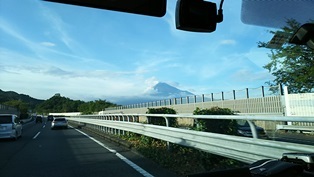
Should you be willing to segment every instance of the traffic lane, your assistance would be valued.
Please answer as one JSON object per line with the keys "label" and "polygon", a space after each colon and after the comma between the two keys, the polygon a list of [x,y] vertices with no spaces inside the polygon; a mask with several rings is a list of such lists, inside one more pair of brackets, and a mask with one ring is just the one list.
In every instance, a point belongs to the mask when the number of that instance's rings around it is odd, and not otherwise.
{"label": "traffic lane", "polygon": [[113,152],[111,152],[80,133],[73,129],[61,130],[50,130],[50,126],[46,126],[36,138],[28,142],[17,154],[13,155],[5,166],[0,169],[0,176],[5,177],[18,177],[22,176],[27,177],[51,177],[59,176],[80,177],[78,176],[91,177],[105,176],[116,177],[126,176],[133,177],[141,177],[144,175],[137,171],[120,158]]}
{"label": "traffic lane", "polygon": [[108,147],[115,150],[120,154],[121,154],[128,159],[137,165],[149,172],[149,173],[155,177],[179,177],[179,175],[175,173],[174,172],[162,167],[161,166],[150,159],[147,158],[138,153],[138,152],[130,150],[130,149],[122,145],[118,145],[115,143],[106,139],[105,139],[97,134],[94,133],[89,131],[86,131],[86,129],[79,129],[79,131],[82,131],[86,133],[99,141],[103,142]]}
{"label": "traffic lane", "polygon": [[314,135],[312,134],[299,133],[293,132],[278,132],[274,134],[272,139],[276,141],[290,142],[292,143],[303,144],[310,145],[314,145]]}
{"label": "traffic lane", "polygon": [[18,138],[17,140],[11,139],[0,139],[0,172],[4,167],[5,169],[6,164],[11,160],[11,158],[19,154],[22,150],[34,137],[38,132],[42,130],[45,125],[46,124],[36,124],[33,122],[31,122],[24,125],[23,126],[22,133],[22,137]]}

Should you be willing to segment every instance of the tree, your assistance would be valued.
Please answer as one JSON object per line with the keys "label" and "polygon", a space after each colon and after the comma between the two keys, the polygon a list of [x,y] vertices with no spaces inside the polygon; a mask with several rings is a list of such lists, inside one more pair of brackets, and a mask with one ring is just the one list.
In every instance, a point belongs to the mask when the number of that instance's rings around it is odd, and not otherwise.
{"label": "tree", "polygon": [[[271,61],[263,67],[276,77],[273,81],[265,82],[270,86],[277,86],[281,84],[288,86],[289,92],[293,93],[297,93],[312,92],[314,88],[314,50],[304,45],[298,45],[286,43],[280,48],[276,49],[272,49],[269,55]],[[277,31],[270,31],[270,33],[274,34],[279,31],[286,33],[292,34],[302,25],[295,20],[292,19],[287,21],[287,26]],[[258,42],[258,47],[267,47],[267,42]]]}
{"label": "tree", "polygon": [[17,108],[20,112],[20,118],[23,119],[28,117],[28,114],[29,104],[24,102],[21,100],[12,100],[5,102],[2,104]]}
{"label": "tree", "polygon": [[104,110],[105,108],[117,106],[116,104],[109,102],[105,100],[99,100],[101,99],[93,101],[85,102],[82,104],[78,105],[78,110],[83,114],[93,114],[94,112],[98,112]]}
{"label": "tree", "polygon": [[[196,123],[197,128],[195,129],[198,130],[208,132],[225,134],[232,135],[236,135],[237,133],[237,124],[235,120],[212,119],[197,119],[195,123]],[[227,108],[221,108],[216,106],[214,107],[201,109],[198,107],[193,111],[193,115],[234,115],[234,114],[231,109]]]}
{"label": "tree", "polygon": [[[176,114],[177,112],[172,108],[164,107],[160,107],[162,108],[148,108],[148,112],[147,110],[146,114]],[[159,125],[167,126],[164,118],[162,117],[148,117],[149,121],[150,124]],[[169,121],[169,126],[172,127],[178,127],[177,118],[171,118],[167,121]]]}

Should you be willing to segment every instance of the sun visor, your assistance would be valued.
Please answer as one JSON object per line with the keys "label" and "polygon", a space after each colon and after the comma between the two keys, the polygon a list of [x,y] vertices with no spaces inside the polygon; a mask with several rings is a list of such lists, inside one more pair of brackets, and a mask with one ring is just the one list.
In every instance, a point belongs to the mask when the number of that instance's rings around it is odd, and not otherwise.
{"label": "sun visor", "polygon": [[117,11],[130,13],[144,15],[159,17],[163,17],[165,15],[166,11],[166,0],[42,0],[45,1],[59,3],[88,7],[101,9]]}
{"label": "sun visor", "polygon": [[253,25],[268,27],[277,28],[281,28],[287,25],[286,24],[287,20],[294,19],[302,24],[309,22],[311,19],[314,20],[314,0],[242,0],[241,15],[241,21],[246,24]]}

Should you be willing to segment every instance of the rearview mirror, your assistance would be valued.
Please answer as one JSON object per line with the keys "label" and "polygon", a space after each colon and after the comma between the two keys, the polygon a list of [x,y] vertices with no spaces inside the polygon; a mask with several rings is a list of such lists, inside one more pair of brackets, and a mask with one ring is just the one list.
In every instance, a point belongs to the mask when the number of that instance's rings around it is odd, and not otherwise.
{"label": "rearview mirror", "polygon": [[216,3],[214,3],[202,0],[179,0],[177,1],[176,10],[176,18],[175,16],[176,24],[176,28],[182,30],[196,32],[212,32],[216,30],[216,24],[222,21],[222,9],[219,9],[219,12],[217,16],[217,10]]}
{"label": "rearview mirror", "polygon": [[117,11],[125,12],[144,15],[159,17],[161,17],[165,15],[166,11],[166,0],[43,0],[46,1],[55,2],[59,3],[75,5],[89,7],[103,9]]}
{"label": "rearview mirror", "polygon": [[312,49],[314,49],[314,23],[307,23],[303,25],[302,25],[291,38],[289,42],[290,43],[300,45],[306,45]]}

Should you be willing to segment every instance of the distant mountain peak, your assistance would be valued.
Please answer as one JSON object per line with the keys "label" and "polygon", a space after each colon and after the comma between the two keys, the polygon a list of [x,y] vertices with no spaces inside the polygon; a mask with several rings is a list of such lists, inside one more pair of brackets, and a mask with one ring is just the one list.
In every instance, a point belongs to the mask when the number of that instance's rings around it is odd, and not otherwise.
{"label": "distant mountain peak", "polygon": [[190,95],[194,95],[194,94],[188,91],[181,90],[175,87],[163,82],[158,82],[153,88],[154,92],[150,94],[151,96],[166,97],[168,98],[169,97],[173,98],[178,97],[184,97]]}

